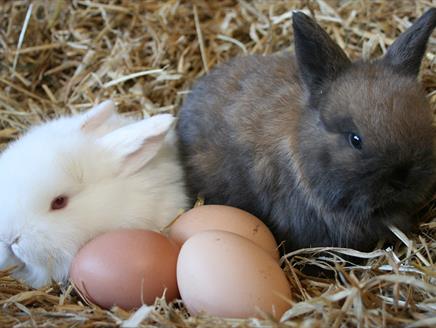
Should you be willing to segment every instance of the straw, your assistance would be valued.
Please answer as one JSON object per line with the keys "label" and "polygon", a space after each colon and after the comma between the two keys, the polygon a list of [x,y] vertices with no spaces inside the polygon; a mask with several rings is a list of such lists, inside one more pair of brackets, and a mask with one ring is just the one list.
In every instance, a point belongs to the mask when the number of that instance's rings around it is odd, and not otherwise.
{"label": "straw", "polygon": [[[166,112],[176,114],[195,80],[216,65],[236,56],[248,54],[265,54],[293,50],[292,12],[297,9],[313,15],[353,60],[362,57],[370,59],[382,55],[397,36],[428,8],[436,5],[434,0],[407,0],[393,1],[349,0],[205,1],[154,0],[144,1],[115,1],[17,0],[0,2],[0,149],[5,147],[33,124],[58,116],[84,111],[97,102],[111,98],[118,104],[120,112],[126,115],[140,116]],[[50,287],[34,290],[10,277],[10,271],[0,271],[0,327],[117,327],[121,326],[196,327],[357,327],[428,327],[436,325],[436,196],[420,214],[424,221],[417,233],[407,234],[394,227],[390,228],[399,240],[391,247],[378,249],[368,253],[339,248],[321,248],[298,250],[283,257],[281,263],[292,288],[293,304],[280,321],[267,317],[263,319],[233,319],[219,318],[205,314],[190,317],[180,300],[169,304],[163,299],[157,299],[155,303],[130,312],[117,308],[104,310],[84,300],[71,285]],[[432,34],[421,69],[420,77],[434,113],[436,109],[436,35]],[[306,276],[299,270],[307,264],[332,269],[332,278]],[[360,256],[362,263],[349,263],[347,255]]]}

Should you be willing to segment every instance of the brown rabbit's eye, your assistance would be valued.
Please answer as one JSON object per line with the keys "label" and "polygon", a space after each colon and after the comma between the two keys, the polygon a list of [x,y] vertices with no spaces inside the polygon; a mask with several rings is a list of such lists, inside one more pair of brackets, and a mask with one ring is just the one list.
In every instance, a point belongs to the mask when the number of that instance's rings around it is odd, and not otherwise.
{"label": "brown rabbit's eye", "polygon": [[53,199],[51,203],[51,210],[57,210],[62,209],[66,207],[68,203],[68,197],[63,195],[61,196],[59,196]]}
{"label": "brown rabbit's eye", "polygon": [[348,136],[348,140],[350,144],[353,148],[358,149],[360,150],[362,147],[362,142],[361,138],[357,134],[351,133],[349,133]]}

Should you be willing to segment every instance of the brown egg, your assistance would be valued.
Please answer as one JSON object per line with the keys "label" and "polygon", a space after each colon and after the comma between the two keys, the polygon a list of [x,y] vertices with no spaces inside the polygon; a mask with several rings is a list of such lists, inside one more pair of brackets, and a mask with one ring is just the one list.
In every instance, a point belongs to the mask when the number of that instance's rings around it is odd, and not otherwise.
{"label": "brown egg", "polygon": [[176,264],[179,251],[179,247],[172,241],[157,232],[137,229],[139,230],[119,230],[106,233],[96,237],[83,247],[75,257],[70,270],[70,277],[74,284],[84,296],[94,303],[108,309],[115,305],[127,310],[137,308],[144,304],[153,304],[157,296],[161,297],[166,289],[165,295],[168,302],[179,296],[176,277]]}
{"label": "brown egg", "polygon": [[239,235],[225,231],[211,230],[198,233],[185,242],[180,251],[177,267],[177,276],[180,293],[184,303],[190,313],[195,315],[203,311],[211,315],[233,318],[262,317],[260,310],[279,318],[290,306],[291,290],[286,277],[276,260],[265,251],[250,240]]}
{"label": "brown egg", "polygon": [[221,205],[205,205],[191,209],[182,215],[170,226],[169,237],[181,246],[188,239],[199,232],[209,230],[220,230],[232,232],[240,235],[251,240],[265,250],[277,260],[279,255],[274,237],[266,225],[256,217],[245,211],[233,207]]}

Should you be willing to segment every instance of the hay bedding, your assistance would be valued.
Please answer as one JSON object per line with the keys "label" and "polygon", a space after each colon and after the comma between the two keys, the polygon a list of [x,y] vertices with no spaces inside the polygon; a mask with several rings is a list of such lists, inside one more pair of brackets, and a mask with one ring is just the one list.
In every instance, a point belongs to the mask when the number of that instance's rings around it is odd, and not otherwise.
{"label": "hay bedding", "polygon": [[[216,64],[234,56],[249,53],[270,53],[292,47],[291,10],[298,8],[312,13],[352,58],[363,57],[370,58],[381,54],[397,35],[406,28],[415,17],[436,4],[435,0],[405,1],[321,1],[201,1],[187,2],[174,0],[166,1],[17,1],[2,0],[0,5],[0,141],[2,148],[32,124],[62,114],[78,112],[103,99],[112,98],[127,115],[141,116],[163,112],[175,113],[194,80]],[[281,326],[328,327],[359,326],[372,327],[391,326],[424,327],[436,325],[436,236],[436,208],[431,203],[422,214],[431,221],[422,226],[419,234],[406,236],[397,230],[398,242],[395,248],[357,254],[368,259],[365,265],[345,267],[339,256],[354,251],[330,249],[333,259],[319,256],[319,250],[301,250],[283,258],[285,269],[294,289],[293,307],[282,318]],[[167,304],[159,299],[153,308],[143,307],[133,315],[117,308],[107,311],[85,304],[70,286],[54,286],[37,290],[31,290],[9,277],[7,272],[0,272],[0,327],[61,326],[106,327],[124,325],[179,327],[208,326],[277,326],[277,322],[267,317],[263,320],[225,320],[206,316],[188,317],[181,303]],[[421,77],[434,109],[436,104],[436,42],[432,37],[425,57]],[[330,267],[336,271],[335,279],[327,280],[304,276],[292,266],[299,263],[309,263]]]}

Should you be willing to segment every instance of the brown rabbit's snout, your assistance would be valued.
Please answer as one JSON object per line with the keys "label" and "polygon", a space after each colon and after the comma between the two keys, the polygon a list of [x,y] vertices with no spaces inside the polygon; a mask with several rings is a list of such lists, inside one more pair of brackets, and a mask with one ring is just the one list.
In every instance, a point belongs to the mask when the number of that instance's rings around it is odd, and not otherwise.
{"label": "brown rabbit's snout", "polygon": [[409,185],[410,182],[411,172],[415,164],[410,161],[402,163],[395,165],[394,166],[390,174],[387,178],[387,182],[389,186],[393,188],[395,190],[401,191],[402,190]]}
{"label": "brown rabbit's snout", "polygon": [[[414,155],[410,155],[407,160],[402,160],[397,157],[381,153],[366,160],[352,154],[345,162],[343,156],[337,161],[333,159],[329,167],[324,169],[321,176],[316,160],[310,156],[306,157],[307,161],[312,161],[313,165],[304,164],[306,168],[303,173],[306,177],[311,189],[315,191],[318,199],[324,206],[358,217],[367,217],[376,212],[388,213],[397,210],[403,210],[421,205],[429,196],[431,189],[435,182],[435,161],[433,153],[417,151]],[[335,147],[329,150],[333,153],[339,150]],[[343,143],[340,147],[344,147]]]}
{"label": "brown rabbit's snout", "polygon": [[380,169],[380,173],[374,178],[379,180],[374,182],[372,187],[374,191],[372,208],[383,208],[387,206],[392,207],[402,207],[406,204],[412,205],[416,205],[422,202],[426,197],[435,180],[435,173],[433,168],[435,163],[433,154],[422,154],[419,160],[413,159],[395,162],[391,160],[390,166],[384,169]]}

